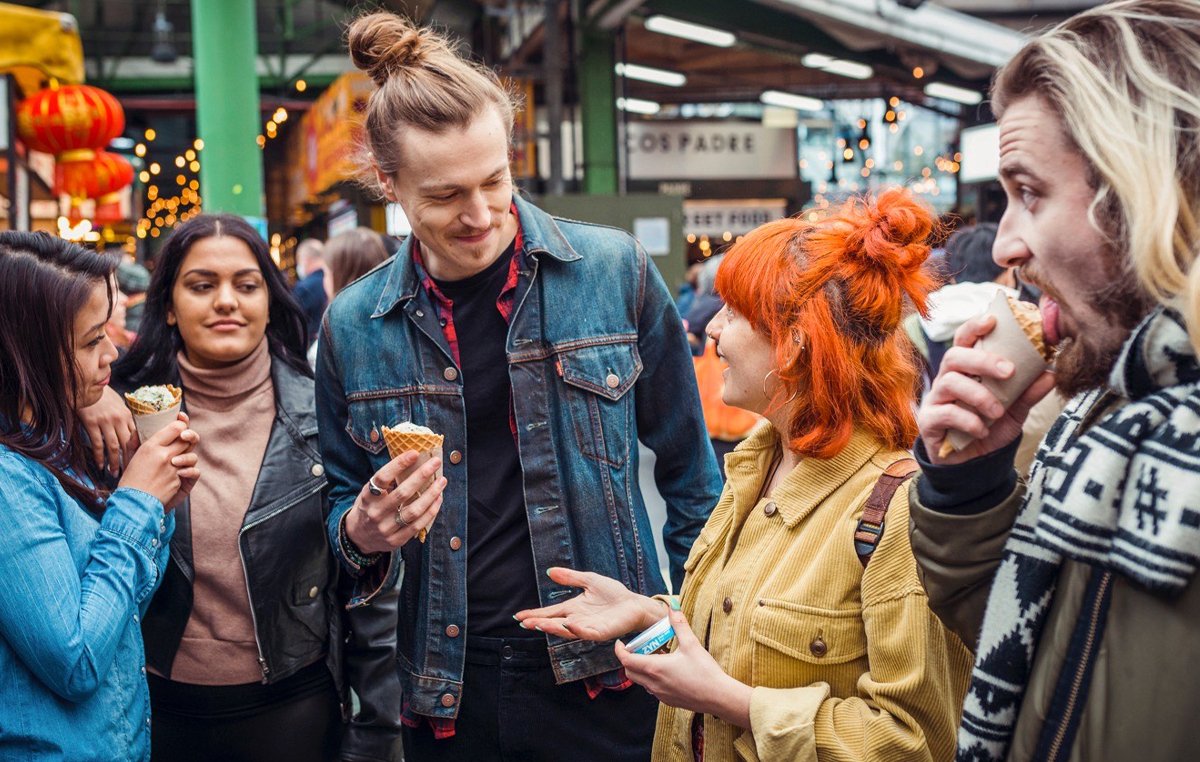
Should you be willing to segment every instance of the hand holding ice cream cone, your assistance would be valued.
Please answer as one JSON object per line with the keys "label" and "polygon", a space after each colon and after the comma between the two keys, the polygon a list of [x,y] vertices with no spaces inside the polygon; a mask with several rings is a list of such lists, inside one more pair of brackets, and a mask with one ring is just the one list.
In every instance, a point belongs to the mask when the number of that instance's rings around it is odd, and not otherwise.
{"label": "hand holding ice cream cone", "polygon": [[1048,370],[1054,348],[1046,343],[1038,313],[1032,305],[1013,304],[1001,293],[993,301],[987,313],[964,323],[955,336],[955,346],[948,350],[932,387],[926,395],[918,416],[918,425],[929,456],[935,463],[964,461],[999,449],[1018,437],[1029,408],[1048,393],[1053,386],[1053,375]]}
{"label": "hand holding ice cream cone", "polygon": [[[417,458],[414,465],[418,465],[434,458],[441,460],[442,452],[443,435],[435,433],[426,427],[404,422],[393,428],[382,426],[381,430],[389,452],[389,456],[394,459],[407,452],[417,452]],[[427,528],[422,528],[418,534],[419,542],[424,543],[427,536]],[[442,471],[439,466],[436,476],[441,479]]]}
{"label": "hand holding ice cream cone", "polygon": [[417,536],[422,543],[440,508],[446,480],[441,474],[441,436],[427,429],[409,424],[404,427],[382,427],[392,458],[369,479],[345,519],[346,531],[351,541],[364,553],[389,552]]}

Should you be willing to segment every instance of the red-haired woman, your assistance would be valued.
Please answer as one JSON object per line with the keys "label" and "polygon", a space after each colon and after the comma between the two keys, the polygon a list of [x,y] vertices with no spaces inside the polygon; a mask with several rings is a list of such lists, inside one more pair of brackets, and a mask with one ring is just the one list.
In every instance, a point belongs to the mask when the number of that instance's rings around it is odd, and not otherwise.
{"label": "red-haired woman", "polygon": [[[932,283],[923,268],[934,220],[905,191],[893,190],[865,202],[851,202],[822,223],[789,219],[763,225],[729,250],[715,283],[727,306],[707,328],[726,362],[724,400],[768,419],[726,459],[729,482],[687,561],[681,608],[629,592],[620,583],[591,573],[552,568],[551,576],[561,584],[582,589],[584,594],[555,606],[517,613],[522,625],[565,637],[606,640],[643,630],[669,614],[677,637],[671,654],[637,655],[618,643],[615,650],[630,677],[662,700],[653,752],[655,760],[948,760],[954,755],[955,732],[972,662],[966,647],[929,610],[909,544],[907,493],[893,476],[916,434],[912,399],[919,370],[900,322],[910,303],[922,311]],[[869,532],[878,522],[859,523],[869,503],[887,506],[883,535]]]}

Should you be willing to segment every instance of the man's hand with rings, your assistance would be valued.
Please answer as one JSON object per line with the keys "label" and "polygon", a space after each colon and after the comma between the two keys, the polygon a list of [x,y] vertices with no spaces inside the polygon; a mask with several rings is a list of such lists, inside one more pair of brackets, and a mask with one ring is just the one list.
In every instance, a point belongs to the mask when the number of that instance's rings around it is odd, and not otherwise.
{"label": "man's hand with rings", "polygon": [[353,508],[345,517],[347,535],[362,553],[389,552],[403,545],[432,524],[442,504],[442,496],[447,480],[436,476],[442,461],[434,458],[414,468],[418,455],[413,452],[406,452],[386,464],[370,477],[357,498]]}

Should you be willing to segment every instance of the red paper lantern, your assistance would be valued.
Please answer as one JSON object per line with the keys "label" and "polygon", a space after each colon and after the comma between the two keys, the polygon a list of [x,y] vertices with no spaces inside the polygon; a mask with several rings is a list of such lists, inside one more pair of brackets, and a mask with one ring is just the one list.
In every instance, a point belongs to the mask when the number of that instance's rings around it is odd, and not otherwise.
{"label": "red paper lantern", "polygon": [[17,110],[17,132],[30,149],[53,154],[60,154],[77,150],[102,148],[123,132],[125,124],[123,108],[113,95],[98,88],[86,85],[68,85],[39,91],[22,101]]}
{"label": "red paper lantern", "polygon": [[87,198],[95,198],[111,194],[133,182],[134,170],[131,164],[123,157],[109,152],[101,151],[96,152],[79,150],[70,161],[58,161],[56,176],[57,192],[69,195],[74,199]]}
{"label": "red paper lantern", "polygon": [[92,221],[97,224],[111,224],[119,222],[126,218],[121,211],[120,194],[115,192],[100,197],[96,201],[95,210],[92,216]]}

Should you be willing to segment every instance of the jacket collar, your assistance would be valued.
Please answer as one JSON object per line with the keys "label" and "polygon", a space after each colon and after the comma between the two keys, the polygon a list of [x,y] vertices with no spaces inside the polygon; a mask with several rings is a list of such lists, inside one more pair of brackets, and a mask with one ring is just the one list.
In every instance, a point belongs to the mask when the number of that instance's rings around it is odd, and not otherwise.
{"label": "jacket collar", "polygon": [[[824,500],[864,466],[884,446],[872,433],[856,428],[849,442],[841,452],[829,459],[803,458],[791,473],[786,476],[771,497],[786,526],[792,529]],[[729,485],[739,510],[751,507],[756,502],[780,442],[779,434],[769,423],[763,422],[727,458],[726,465]]]}
{"label": "jacket collar", "polygon": [[271,369],[276,401],[277,417],[288,416],[303,435],[307,436],[316,430],[317,426],[315,411],[314,382],[277,358],[272,358]]}
{"label": "jacket collar", "polygon": [[[564,236],[551,216],[524,199],[518,194],[514,194],[513,202],[516,207],[523,238],[523,253],[527,256],[536,256],[544,254],[560,262],[573,262],[581,258]],[[381,289],[372,318],[378,318],[387,314],[400,303],[411,301],[418,293],[421,285],[412,260],[412,248],[413,236],[409,235],[402,243],[388,268],[388,275]]]}

